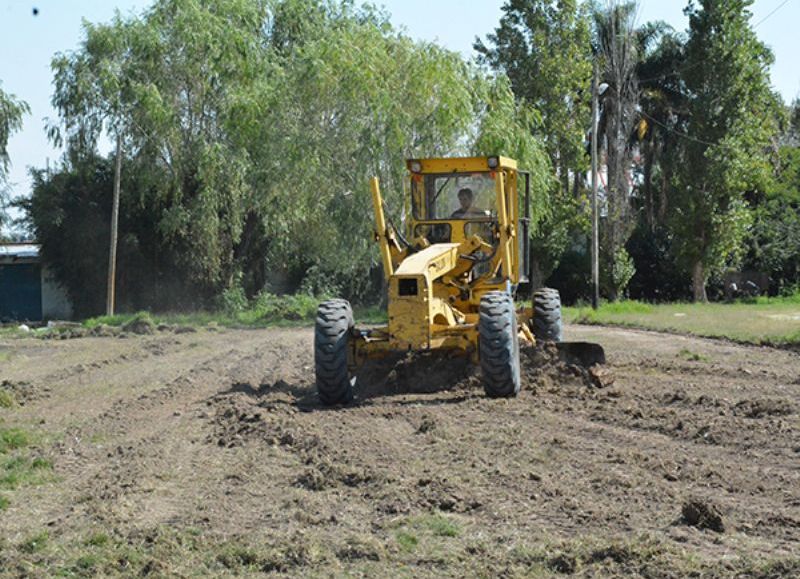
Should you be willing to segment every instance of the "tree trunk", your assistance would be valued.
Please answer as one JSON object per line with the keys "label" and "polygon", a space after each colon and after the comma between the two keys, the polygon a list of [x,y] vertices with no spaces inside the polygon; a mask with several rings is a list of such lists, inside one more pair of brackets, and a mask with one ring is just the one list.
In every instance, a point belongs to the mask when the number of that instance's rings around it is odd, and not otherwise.
{"label": "tree trunk", "polygon": [[692,272],[693,297],[695,302],[708,302],[705,285],[705,273],[704,266],[701,260],[698,259],[693,265]]}

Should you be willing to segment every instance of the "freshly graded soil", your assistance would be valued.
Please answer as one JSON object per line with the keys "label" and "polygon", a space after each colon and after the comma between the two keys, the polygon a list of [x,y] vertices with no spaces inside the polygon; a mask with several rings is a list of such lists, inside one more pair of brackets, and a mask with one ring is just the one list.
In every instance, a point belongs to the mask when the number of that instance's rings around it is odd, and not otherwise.
{"label": "freshly graded soil", "polygon": [[109,575],[279,574],[313,576],[531,576],[788,577],[800,574],[800,357],[793,352],[633,330],[569,326],[565,339],[599,342],[605,347],[608,365],[589,369],[560,362],[555,348],[523,349],[523,388],[516,399],[489,399],[483,393],[479,373],[466,359],[443,356],[406,356],[371,364],[360,371],[356,400],[348,407],[322,408],[315,395],[311,329],[232,330],[88,336],[70,340],[0,339],[0,386],[19,402],[0,410],[0,428],[29,431],[31,444],[8,455],[48,460],[53,476],[0,487],[0,576]]}

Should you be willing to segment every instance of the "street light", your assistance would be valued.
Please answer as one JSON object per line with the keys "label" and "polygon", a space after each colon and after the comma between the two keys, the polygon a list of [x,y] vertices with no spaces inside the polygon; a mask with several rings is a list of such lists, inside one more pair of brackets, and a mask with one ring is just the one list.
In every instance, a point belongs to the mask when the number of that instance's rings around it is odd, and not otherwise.
{"label": "street light", "polygon": [[596,310],[599,304],[599,247],[598,214],[597,153],[598,109],[598,97],[604,93],[609,87],[608,83],[603,83],[598,86],[597,62],[595,58],[593,65],[592,94],[592,118],[591,151],[592,191],[592,229],[591,252],[592,283],[593,287],[592,294],[592,308]]}

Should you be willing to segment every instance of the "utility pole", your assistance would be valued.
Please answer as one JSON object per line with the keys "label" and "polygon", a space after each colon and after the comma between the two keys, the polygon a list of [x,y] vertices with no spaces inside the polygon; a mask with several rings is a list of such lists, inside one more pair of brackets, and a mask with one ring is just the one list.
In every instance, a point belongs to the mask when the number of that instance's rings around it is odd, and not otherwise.
{"label": "utility pole", "polygon": [[592,286],[592,308],[596,310],[599,304],[599,266],[598,198],[598,140],[597,136],[598,128],[598,80],[597,61],[595,57],[593,65],[592,92],[592,121],[591,144],[592,200],[592,228],[591,251]]}
{"label": "utility pole", "polygon": [[116,142],[116,157],[113,188],[113,194],[111,224],[111,232],[108,273],[106,315],[113,316],[115,307],[115,282],[116,256],[118,233],[118,222],[120,190],[121,161],[122,155],[121,134],[118,131]]}

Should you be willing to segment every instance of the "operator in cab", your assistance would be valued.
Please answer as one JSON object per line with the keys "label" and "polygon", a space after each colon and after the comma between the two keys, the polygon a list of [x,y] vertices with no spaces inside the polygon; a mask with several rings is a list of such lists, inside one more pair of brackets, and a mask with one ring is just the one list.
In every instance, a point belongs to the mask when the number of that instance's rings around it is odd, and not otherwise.
{"label": "operator in cab", "polygon": [[458,191],[457,195],[460,204],[460,208],[453,212],[450,217],[452,219],[466,219],[485,215],[484,212],[476,208],[472,207],[474,196],[472,189],[465,187]]}

